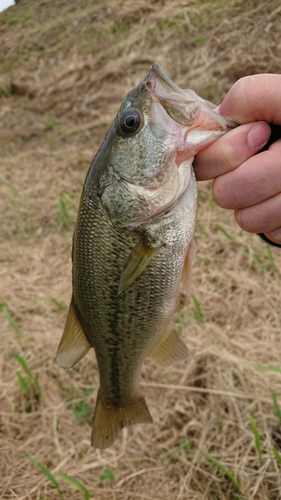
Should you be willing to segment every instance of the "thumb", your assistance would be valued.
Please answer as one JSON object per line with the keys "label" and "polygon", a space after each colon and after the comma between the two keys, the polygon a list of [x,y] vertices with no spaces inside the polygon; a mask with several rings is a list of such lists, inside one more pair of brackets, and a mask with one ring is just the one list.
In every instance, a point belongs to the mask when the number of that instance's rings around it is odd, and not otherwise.
{"label": "thumb", "polygon": [[281,74],[259,74],[242,78],[235,83],[226,95],[219,108],[220,114],[229,119],[236,121],[241,124],[256,121],[265,121],[269,123],[281,124]]}

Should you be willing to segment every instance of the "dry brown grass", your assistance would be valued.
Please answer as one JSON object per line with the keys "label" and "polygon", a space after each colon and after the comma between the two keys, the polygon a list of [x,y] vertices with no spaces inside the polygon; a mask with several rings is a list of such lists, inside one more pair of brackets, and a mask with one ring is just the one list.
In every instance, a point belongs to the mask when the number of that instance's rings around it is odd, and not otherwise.
{"label": "dry brown grass", "polygon": [[[54,365],[53,360],[64,323],[71,290],[70,250],[73,227],[79,196],[88,165],[104,136],[125,93],[143,78],[150,63],[157,59],[179,86],[192,88],[206,98],[219,102],[232,83],[241,76],[255,72],[281,72],[280,37],[281,9],[279,0],[152,1],[111,0],[81,1],[62,0],[58,2],[23,0],[18,6],[0,14],[0,119],[0,214],[0,276],[1,317],[0,390],[0,456],[1,499],[59,499],[59,494],[39,468],[25,456],[35,458],[47,466],[59,483],[64,499],[83,499],[83,494],[57,475],[60,471],[78,480],[94,500],[277,499],[281,497],[280,468],[272,447],[281,454],[281,423],[274,409],[270,387],[279,401],[281,394],[280,280],[281,250],[269,249],[257,236],[244,233],[235,225],[233,216],[217,208],[212,201],[209,184],[200,184],[200,205],[197,232],[198,260],[194,268],[193,291],[197,302],[183,300],[175,319],[193,355],[191,360],[163,372],[147,362],[144,367],[142,383],[148,405],[154,418],[154,425],[139,425],[123,431],[113,447],[100,453],[89,446],[91,418],[99,380],[94,355],[88,355],[74,370],[65,372]],[[91,411],[78,421],[72,408],[82,402]],[[99,479],[105,468],[114,473],[115,481]],[[253,421],[260,437],[260,458],[255,443]],[[25,360],[30,371],[29,377],[17,359]],[[239,492],[235,488],[227,470],[239,483]],[[18,378],[17,371],[27,382],[27,389]]]}

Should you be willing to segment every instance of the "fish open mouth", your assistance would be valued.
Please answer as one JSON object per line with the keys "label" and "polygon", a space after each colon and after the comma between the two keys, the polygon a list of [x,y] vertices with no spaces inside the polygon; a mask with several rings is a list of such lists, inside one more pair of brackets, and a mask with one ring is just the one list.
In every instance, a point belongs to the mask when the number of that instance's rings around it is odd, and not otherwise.
{"label": "fish open mouth", "polygon": [[151,67],[145,81],[152,98],[160,103],[170,117],[176,122],[186,126],[191,126],[194,122],[200,104],[194,98],[192,99],[188,98],[187,93],[175,84],[165,73],[159,64],[156,62]]}
{"label": "fish open mouth", "polygon": [[226,131],[237,126],[236,122],[227,119],[223,117],[218,113],[214,111],[216,105],[200,97],[193,91],[189,89],[183,90],[168,77],[159,64],[156,61],[150,68],[145,81],[148,90],[154,99],[160,103],[171,118],[178,123],[185,126],[194,126],[197,128],[203,127],[204,129]]}

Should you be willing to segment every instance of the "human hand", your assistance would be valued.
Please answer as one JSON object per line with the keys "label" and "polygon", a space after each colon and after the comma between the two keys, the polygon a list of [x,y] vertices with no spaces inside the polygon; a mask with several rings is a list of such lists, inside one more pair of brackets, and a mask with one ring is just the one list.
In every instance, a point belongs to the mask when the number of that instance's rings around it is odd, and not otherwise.
{"label": "human hand", "polygon": [[196,155],[194,164],[197,180],[205,180],[214,178],[213,187],[213,195],[216,202],[220,207],[234,210],[235,219],[241,228],[249,232],[264,233],[271,241],[281,244],[281,139],[273,143],[267,150],[257,154],[268,141],[271,131],[268,123],[281,124],[281,75],[273,74],[261,74],[242,78],[235,83],[226,96],[220,106],[220,114],[243,125],[230,131],[213,144]]}

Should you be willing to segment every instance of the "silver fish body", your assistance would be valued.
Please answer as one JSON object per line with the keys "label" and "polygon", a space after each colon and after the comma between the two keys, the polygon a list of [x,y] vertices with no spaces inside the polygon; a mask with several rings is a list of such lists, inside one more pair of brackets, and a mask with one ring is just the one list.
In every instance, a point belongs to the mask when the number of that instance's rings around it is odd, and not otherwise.
{"label": "silver fish body", "polygon": [[73,241],[73,293],[65,328],[58,350],[56,360],[59,365],[66,368],[73,366],[93,347],[97,357],[100,379],[100,386],[93,420],[92,445],[104,449],[113,443],[120,429],[128,425],[152,420],[139,387],[141,366],[148,355],[161,367],[188,358],[189,352],[183,341],[169,326],[175,307],[181,280],[189,287],[194,254],[192,243],[197,215],[197,189],[192,164],[194,155],[199,149],[212,142],[233,126],[212,110],[212,106],[192,92],[179,89],[163,72],[156,62],[142,83],[126,96],[101,148],[91,164],[83,189]]}

